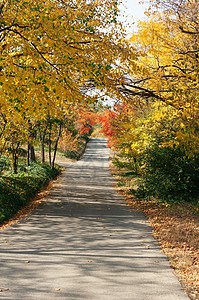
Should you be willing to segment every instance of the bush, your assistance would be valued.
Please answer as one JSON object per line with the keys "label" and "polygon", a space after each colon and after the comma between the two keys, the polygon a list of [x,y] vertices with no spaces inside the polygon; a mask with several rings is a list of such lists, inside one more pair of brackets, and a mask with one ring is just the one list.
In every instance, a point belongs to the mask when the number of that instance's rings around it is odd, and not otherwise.
{"label": "bush", "polygon": [[11,166],[10,162],[11,161],[7,159],[7,158],[3,156],[1,157],[0,158],[0,172],[1,174],[3,170],[9,170]]}
{"label": "bush", "polygon": [[132,173],[137,174],[137,166],[134,159],[132,158],[123,158],[123,156],[119,155],[113,159],[113,162],[116,167],[120,170],[122,169],[126,169],[130,171]]}
{"label": "bush", "polygon": [[18,174],[14,174],[11,172],[7,172],[7,174],[1,176],[0,181],[0,224],[7,220],[12,216],[22,207],[29,202],[30,199],[35,196],[35,195],[43,186],[47,185],[49,181],[57,176],[60,172],[60,167],[52,168],[48,164],[34,163],[32,161],[30,167],[26,167],[24,165],[25,172],[19,172]]}
{"label": "bush", "polygon": [[157,145],[155,145],[146,152],[142,159],[142,164],[144,164],[143,184],[139,187],[137,195],[153,196],[157,197],[163,200],[170,201],[181,201],[179,200],[191,201],[198,200],[199,196],[199,155],[195,155],[194,157],[188,157],[184,151],[179,148],[161,148]]}

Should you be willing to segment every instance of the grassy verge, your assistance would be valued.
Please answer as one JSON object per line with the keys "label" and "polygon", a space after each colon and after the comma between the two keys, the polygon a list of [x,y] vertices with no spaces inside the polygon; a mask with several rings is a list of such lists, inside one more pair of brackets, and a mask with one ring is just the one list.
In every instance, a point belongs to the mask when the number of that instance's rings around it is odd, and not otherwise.
{"label": "grassy verge", "polygon": [[163,252],[166,254],[170,261],[170,265],[174,270],[176,275],[189,295],[190,299],[194,300],[199,299],[199,212],[199,208],[198,204],[183,202],[185,203],[171,204],[165,203],[156,199],[137,199],[131,192],[132,185],[136,185],[137,180],[136,175],[124,169],[120,171],[111,162],[110,166],[110,170],[117,180],[118,191],[124,195],[128,203],[132,208],[141,210],[149,220],[153,228],[153,236],[160,242]]}
{"label": "grassy verge", "polygon": [[37,162],[33,163],[28,167],[25,166],[25,162],[21,162],[19,169],[20,170],[18,174],[14,174],[10,171],[5,171],[1,173],[0,180],[0,224],[2,224],[9,219],[18,212],[18,210],[25,206],[36,194],[41,188],[45,186],[61,172],[61,168],[59,167],[52,168],[47,164],[42,164]]}

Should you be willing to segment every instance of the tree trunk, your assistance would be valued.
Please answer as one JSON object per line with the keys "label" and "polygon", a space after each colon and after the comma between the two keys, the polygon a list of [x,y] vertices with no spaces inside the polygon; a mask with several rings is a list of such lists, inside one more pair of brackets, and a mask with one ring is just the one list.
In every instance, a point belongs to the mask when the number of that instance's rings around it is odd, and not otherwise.
{"label": "tree trunk", "polygon": [[133,157],[135,169],[136,174],[138,174],[138,172],[137,159],[134,157]]}
{"label": "tree trunk", "polygon": [[12,167],[14,174],[17,174],[18,172],[18,162],[17,164],[18,160],[17,149],[13,149],[12,156]]}
{"label": "tree trunk", "polygon": [[40,129],[39,130],[39,135],[41,146],[41,162],[44,163],[45,161],[45,140],[47,129],[47,123],[43,131],[41,133],[41,125],[39,124]]}
{"label": "tree trunk", "polygon": [[49,148],[49,165],[51,166],[52,165],[51,152],[52,152],[51,149],[51,125],[50,123],[49,134],[49,144],[48,142],[49,146],[48,144]]}
{"label": "tree trunk", "polygon": [[35,152],[34,147],[31,143],[30,145],[30,156],[31,160],[35,162],[36,160]]}
{"label": "tree trunk", "polygon": [[59,129],[56,141],[54,151],[53,159],[52,164],[53,169],[54,167],[55,161],[57,150],[59,139],[61,135],[62,126],[60,123],[59,128]]}
{"label": "tree trunk", "polygon": [[30,143],[28,143],[27,157],[27,166],[30,166]]}
{"label": "tree trunk", "polygon": [[49,140],[49,165],[51,166],[52,165],[51,154],[51,140]]}
{"label": "tree trunk", "polygon": [[44,139],[42,139],[41,144],[41,162],[44,163],[45,161],[45,150]]}

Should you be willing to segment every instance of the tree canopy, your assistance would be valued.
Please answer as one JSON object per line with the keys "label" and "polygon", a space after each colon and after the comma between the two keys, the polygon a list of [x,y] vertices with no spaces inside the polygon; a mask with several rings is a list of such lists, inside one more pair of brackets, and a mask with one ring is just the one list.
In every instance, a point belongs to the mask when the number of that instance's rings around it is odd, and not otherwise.
{"label": "tree canopy", "polygon": [[82,0],[78,1],[35,1],[12,0],[3,2],[0,7],[0,49],[1,53],[0,64],[0,87],[1,129],[1,149],[7,149],[16,148],[22,142],[32,140],[31,130],[38,124],[44,123],[51,118],[65,119],[67,115],[75,114],[76,107],[80,104],[91,104],[97,102],[97,97],[93,90],[98,90],[98,95],[103,93],[111,97],[122,96],[114,84],[117,79],[123,76],[125,64],[135,57],[129,43],[125,40],[122,25],[117,21],[118,9],[118,2],[103,0],[91,2]]}

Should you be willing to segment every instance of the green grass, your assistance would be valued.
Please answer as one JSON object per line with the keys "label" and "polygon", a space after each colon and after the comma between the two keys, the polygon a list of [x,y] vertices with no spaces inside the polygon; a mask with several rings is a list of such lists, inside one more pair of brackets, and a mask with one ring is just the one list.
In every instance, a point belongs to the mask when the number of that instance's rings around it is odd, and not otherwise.
{"label": "green grass", "polygon": [[57,166],[55,168],[51,168],[48,164],[43,164],[36,162],[32,163],[28,168],[22,160],[19,164],[19,170],[18,174],[12,174],[14,173],[7,168],[6,160],[5,162],[5,169],[0,171],[2,172],[0,179],[0,222],[1,224],[6,221],[14,215],[17,211],[28,203],[30,199],[34,197],[38,191],[40,191],[43,186],[47,185],[50,180],[55,178],[60,172],[61,168]]}

